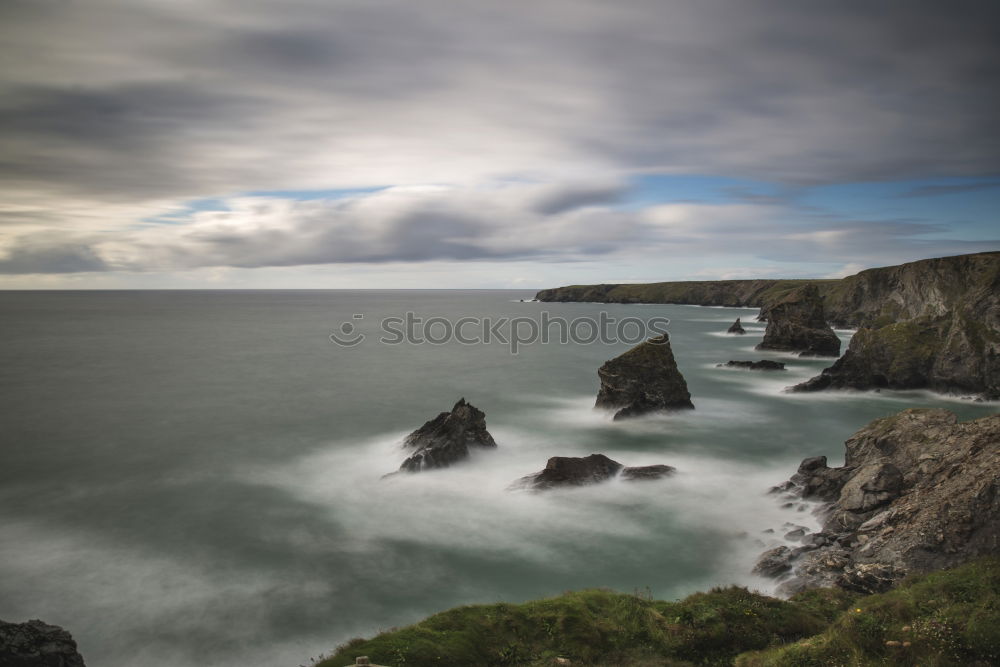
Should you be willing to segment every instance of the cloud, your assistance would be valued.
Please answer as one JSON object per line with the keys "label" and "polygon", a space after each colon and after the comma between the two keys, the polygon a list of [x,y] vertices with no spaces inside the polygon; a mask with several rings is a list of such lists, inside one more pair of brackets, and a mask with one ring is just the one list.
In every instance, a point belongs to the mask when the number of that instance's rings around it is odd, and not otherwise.
{"label": "cloud", "polygon": [[49,234],[39,234],[20,238],[7,250],[7,258],[0,258],[0,274],[56,274],[106,271],[108,267],[93,247],[96,243],[81,239],[54,237]]}
{"label": "cloud", "polygon": [[910,198],[927,197],[969,193],[989,190],[1000,189],[1000,182],[981,182],[975,183],[940,185],[924,185],[910,190],[899,195],[902,198]]}
{"label": "cloud", "polygon": [[[955,254],[1000,248],[1000,240],[973,242],[949,239],[943,226],[915,220],[857,220],[774,203],[666,203],[637,208],[621,205],[622,185],[612,180],[555,184],[508,183],[477,187],[397,187],[333,198],[305,200],[273,196],[240,196],[217,202],[214,210],[188,210],[167,218],[168,224],[147,224],[124,233],[75,235],[29,234],[17,238],[0,264],[0,274],[124,271],[134,272],[339,265],[419,265],[478,262],[523,262],[654,261],[658,258],[712,258],[712,273],[729,276],[750,257],[771,268],[808,260],[823,265],[875,266],[936,254]],[[764,269],[758,265],[746,274],[752,275]]]}
{"label": "cloud", "polygon": [[[794,4],[764,0],[741,2],[552,0],[539,7],[489,0],[477,3],[289,0],[157,0],[125,6],[114,0],[87,3],[9,2],[0,7],[0,34],[6,66],[0,80],[0,243],[7,251],[3,272],[94,271],[109,267],[136,271],[205,266],[289,266],[335,262],[462,261],[531,257],[558,260],[667,248],[731,247],[727,238],[704,243],[705,230],[723,228],[703,215],[695,226],[668,239],[663,223],[615,207],[624,183],[639,173],[708,174],[765,181],[794,188],[814,184],[933,176],[990,177],[1000,172],[1000,136],[994,131],[1000,49],[992,32],[1000,10],[987,3],[893,5],[876,10],[866,3]],[[864,244],[811,237],[787,238],[788,220],[778,225],[758,220],[757,238],[732,228],[749,251],[788,258],[798,248],[853,248],[867,255]],[[253,201],[240,193],[390,187],[386,195],[342,201]],[[222,199],[238,209],[183,216],[186,201]],[[789,211],[780,197],[745,197],[751,211]],[[539,184],[537,188],[487,197],[483,191],[501,183]],[[417,197],[399,186],[446,185],[449,195]],[[183,213],[169,229],[145,224],[166,210]],[[888,225],[884,239],[915,238],[912,225]],[[816,212],[803,211],[802,234],[817,232]],[[40,242],[38,234],[59,234],[64,240]]]}

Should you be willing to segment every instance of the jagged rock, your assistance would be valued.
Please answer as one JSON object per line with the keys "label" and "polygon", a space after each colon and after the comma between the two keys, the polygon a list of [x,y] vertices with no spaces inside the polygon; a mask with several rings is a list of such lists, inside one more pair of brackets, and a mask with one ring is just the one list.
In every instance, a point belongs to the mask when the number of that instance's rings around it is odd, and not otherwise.
{"label": "jagged rock", "polygon": [[769,360],[753,361],[735,361],[731,360],[724,364],[717,364],[717,367],[741,368],[749,370],[776,371],[782,371],[786,370],[784,363]]}
{"label": "jagged rock", "polygon": [[840,340],[826,322],[823,307],[823,302],[818,289],[815,284],[808,284],[791,291],[780,300],[770,305],[767,310],[767,326],[762,342],[755,347],[761,350],[778,350],[799,352],[801,356],[838,356],[840,351]]}
{"label": "jagged rock", "polygon": [[0,621],[0,667],[85,667],[84,662],[70,633],[60,627],[47,624],[39,620],[31,620],[24,623],[11,623]]}
{"label": "jagged rock", "polygon": [[821,531],[805,538],[811,548],[791,554],[791,577],[778,588],[788,594],[808,587],[834,585],[864,593],[882,592],[903,576],[956,566],[974,558],[1000,551],[1000,414],[959,424],[953,412],[937,409],[912,409],[874,421],[847,440],[844,467],[828,468],[824,456],[805,459],[792,479],[793,489],[784,492],[829,501],[818,509],[823,522]]}
{"label": "jagged rock", "polygon": [[484,413],[461,398],[450,412],[443,412],[410,434],[404,441],[404,446],[417,450],[400,465],[400,471],[415,472],[425,469],[446,467],[469,457],[469,447],[496,448],[496,443],[486,428]]}
{"label": "jagged rock", "polygon": [[544,470],[522,478],[510,486],[514,489],[544,490],[562,486],[583,486],[607,481],[619,475],[623,481],[641,481],[658,479],[671,475],[675,472],[675,468],[665,465],[656,465],[636,467],[626,467],[602,454],[593,454],[586,457],[553,457],[548,460]]}
{"label": "jagged rock", "polygon": [[762,554],[753,568],[753,572],[760,575],[775,578],[777,578],[789,572],[792,567],[791,561],[793,557],[793,552],[788,546],[779,546],[766,551]]}
{"label": "jagged rock", "polygon": [[620,475],[621,479],[628,481],[642,481],[659,479],[673,475],[677,471],[674,467],[660,464],[656,465],[633,467],[626,467],[621,470]]}
{"label": "jagged rock", "polygon": [[742,325],[739,316],[734,323],[728,328],[727,333],[732,334],[744,335],[746,332]]}
{"label": "jagged rock", "polygon": [[783,491],[798,489],[798,495],[805,499],[821,500],[829,502],[836,500],[839,496],[844,484],[853,472],[853,468],[828,468],[827,463],[827,457],[823,456],[806,458],[799,466],[798,470],[784,486]]}
{"label": "jagged rock", "polygon": [[685,379],[678,369],[670,346],[668,334],[664,334],[642,343],[602,365],[598,371],[601,384],[595,407],[616,410],[614,420],[637,416],[656,411],[680,409],[693,409]]}

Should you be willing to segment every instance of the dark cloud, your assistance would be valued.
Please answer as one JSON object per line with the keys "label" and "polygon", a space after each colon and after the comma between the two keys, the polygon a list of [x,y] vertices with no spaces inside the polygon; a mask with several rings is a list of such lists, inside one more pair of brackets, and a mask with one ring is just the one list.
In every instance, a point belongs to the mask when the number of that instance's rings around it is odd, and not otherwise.
{"label": "dark cloud", "polygon": [[8,249],[8,258],[0,258],[0,274],[57,274],[91,272],[101,272],[109,269],[89,242],[83,241],[64,240],[45,235],[41,238],[28,237],[19,239],[15,245]]}
{"label": "dark cloud", "polygon": [[[553,258],[705,243],[698,229],[652,238],[643,216],[615,210],[622,183],[637,172],[711,175],[753,179],[795,188],[821,183],[939,177],[994,178],[1000,171],[1000,134],[994,130],[1000,104],[1000,42],[994,38],[1000,12],[997,3],[719,1],[551,0],[546,3],[360,0],[219,0],[131,3],[96,0],[84,3],[10,1],[0,5],[0,189],[13,208],[0,211],[9,272],[34,260],[38,267],[177,266],[283,266],[308,263]],[[177,217],[161,245],[135,226],[187,201],[263,191],[340,189],[429,183],[455,185],[472,193],[433,202],[379,198],[321,205],[294,203],[279,213],[238,212],[230,218]],[[524,189],[515,205],[474,194],[483,184],[500,182],[577,183],[583,178],[603,182]],[[19,246],[35,232],[58,229],[105,234],[96,245]],[[749,247],[785,248],[786,233],[757,219],[759,238]],[[753,210],[784,210],[781,196],[747,193],[737,198]],[[809,232],[823,215],[802,209],[797,231]],[[913,228],[897,227],[878,243],[915,238]],[[810,247],[801,238],[774,255],[789,256]],[[908,195],[944,194],[949,185]]]}

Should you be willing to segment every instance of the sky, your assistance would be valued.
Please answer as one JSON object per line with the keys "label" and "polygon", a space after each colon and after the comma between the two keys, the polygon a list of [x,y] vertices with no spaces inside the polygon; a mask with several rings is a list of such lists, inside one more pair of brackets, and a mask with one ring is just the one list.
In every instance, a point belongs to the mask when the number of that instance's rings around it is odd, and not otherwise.
{"label": "sky", "polygon": [[851,0],[532,0],[4,0],[0,5],[0,289],[221,288],[538,288],[581,283],[772,277],[835,277],[916,259],[1000,249],[1000,39],[1000,4],[991,1]]}

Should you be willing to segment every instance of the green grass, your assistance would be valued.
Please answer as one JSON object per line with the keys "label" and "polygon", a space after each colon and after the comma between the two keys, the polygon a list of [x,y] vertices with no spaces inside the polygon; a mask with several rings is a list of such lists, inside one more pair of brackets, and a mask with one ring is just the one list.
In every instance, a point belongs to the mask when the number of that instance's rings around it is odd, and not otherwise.
{"label": "green grass", "polygon": [[735,587],[714,590],[672,602],[603,590],[587,590],[522,604],[498,604],[461,607],[437,614],[415,625],[347,643],[332,656],[317,663],[318,667],[352,666],[356,656],[367,655],[373,663],[395,667],[553,665],[556,657],[569,658],[574,666],[615,665],[621,667],[696,665],[737,665],[744,667],[827,665],[1000,665],[1000,559],[990,558],[953,570],[910,579],[886,594],[858,598],[838,589],[813,589],[783,601]]}
{"label": "green grass", "polygon": [[822,633],[792,645],[740,656],[735,662],[739,667],[806,666],[850,665],[859,667],[873,665],[917,665],[930,667],[959,666],[986,666],[1000,664],[1000,560],[992,558],[951,570],[911,579],[892,591],[858,600]]}

